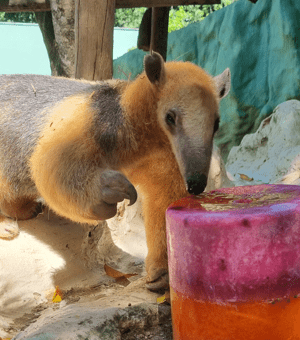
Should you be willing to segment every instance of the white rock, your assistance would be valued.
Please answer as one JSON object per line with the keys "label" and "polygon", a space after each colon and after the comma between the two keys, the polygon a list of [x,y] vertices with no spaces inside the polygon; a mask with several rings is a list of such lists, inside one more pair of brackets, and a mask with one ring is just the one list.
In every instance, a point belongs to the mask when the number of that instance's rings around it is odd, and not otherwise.
{"label": "white rock", "polygon": [[[277,106],[272,114],[263,121],[258,129],[255,133],[246,135],[242,140],[240,145],[232,148],[229,154],[226,165],[227,171],[233,175],[235,181],[235,185],[253,185],[265,183],[274,184],[274,183],[295,184],[300,184],[300,102],[296,100],[290,100]],[[245,181],[240,178],[240,173],[254,179],[252,181]]]}
{"label": "white rock", "polygon": [[208,182],[205,191],[206,192],[216,189],[226,187],[230,187],[234,186],[234,183],[231,178],[229,173],[226,172],[226,168],[219,149],[216,145],[214,145],[212,155],[209,173],[208,176]]}

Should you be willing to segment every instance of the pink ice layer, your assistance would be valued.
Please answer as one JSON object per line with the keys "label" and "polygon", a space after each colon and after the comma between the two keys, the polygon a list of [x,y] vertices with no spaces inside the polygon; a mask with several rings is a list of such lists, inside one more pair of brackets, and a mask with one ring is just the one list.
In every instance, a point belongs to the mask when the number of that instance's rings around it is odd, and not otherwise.
{"label": "pink ice layer", "polygon": [[199,300],[222,301],[226,302],[234,301],[267,300],[300,293],[300,187],[285,185],[258,185],[219,189],[203,195],[186,197],[175,202],[167,209],[166,216],[170,282],[171,287],[177,291]]}

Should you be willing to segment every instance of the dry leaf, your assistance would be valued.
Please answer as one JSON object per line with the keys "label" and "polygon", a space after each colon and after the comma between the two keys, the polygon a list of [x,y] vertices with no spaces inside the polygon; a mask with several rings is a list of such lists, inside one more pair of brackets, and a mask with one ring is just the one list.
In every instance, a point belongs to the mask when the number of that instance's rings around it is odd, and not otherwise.
{"label": "dry leaf", "polygon": [[62,301],[63,294],[62,293],[58,286],[56,286],[56,289],[53,296],[52,301],[52,302],[57,303]]}
{"label": "dry leaf", "polygon": [[244,180],[249,181],[253,181],[253,178],[249,178],[248,176],[243,174],[239,174],[241,179]]}
{"label": "dry leaf", "polygon": [[157,303],[160,304],[164,303],[166,301],[165,296],[165,295],[161,296],[157,298]]}
{"label": "dry leaf", "polygon": [[129,278],[137,275],[136,273],[132,274],[125,274],[121,272],[116,270],[109,266],[105,264],[104,263],[104,268],[107,275],[111,277],[115,278],[115,279],[124,277],[125,278]]}
{"label": "dry leaf", "polygon": [[162,296],[157,298],[157,303],[160,304],[170,304],[170,292],[168,291]]}

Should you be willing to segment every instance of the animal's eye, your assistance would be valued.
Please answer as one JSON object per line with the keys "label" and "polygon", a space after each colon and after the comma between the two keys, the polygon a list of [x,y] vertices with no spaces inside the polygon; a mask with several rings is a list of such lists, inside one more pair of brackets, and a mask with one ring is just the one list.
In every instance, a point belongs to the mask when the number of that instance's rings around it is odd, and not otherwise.
{"label": "animal's eye", "polygon": [[166,120],[167,125],[171,126],[175,126],[176,124],[176,114],[174,112],[170,111],[169,111],[166,116],[165,120]]}
{"label": "animal's eye", "polygon": [[215,120],[214,129],[214,134],[219,128],[220,119],[218,117],[216,121]]}

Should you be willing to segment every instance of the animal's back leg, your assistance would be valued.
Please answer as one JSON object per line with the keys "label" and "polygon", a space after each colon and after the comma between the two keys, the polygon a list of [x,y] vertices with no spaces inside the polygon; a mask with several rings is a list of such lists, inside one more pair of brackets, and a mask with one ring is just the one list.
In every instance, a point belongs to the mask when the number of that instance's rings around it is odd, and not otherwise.
{"label": "animal's back leg", "polygon": [[17,220],[25,220],[30,219],[35,217],[42,212],[42,204],[34,200],[34,197],[18,197],[12,200],[3,199],[0,203],[0,210],[1,214],[7,217]]}
{"label": "animal's back leg", "polygon": [[42,210],[42,205],[31,198],[27,197],[22,197],[10,201],[3,199],[0,203],[0,238],[9,239],[16,237],[19,233],[18,220],[24,220],[36,217]]}
{"label": "animal's back leg", "polygon": [[29,219],[35,217],[38,213],[42,211],[41,204],[35,201],[35,197],[31,196],[18,196],[14,189],[4,177],[0,175],[0,238],[12,238],[18,235],[19,231],[17,221]]}

